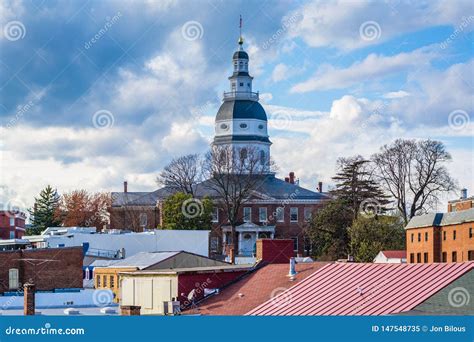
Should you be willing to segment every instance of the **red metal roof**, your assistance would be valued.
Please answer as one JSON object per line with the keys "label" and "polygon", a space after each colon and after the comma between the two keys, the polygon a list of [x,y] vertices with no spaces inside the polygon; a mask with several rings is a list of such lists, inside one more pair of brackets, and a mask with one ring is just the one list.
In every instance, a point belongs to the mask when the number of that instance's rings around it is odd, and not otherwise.
{"label": "red metal roof", "polygon": [[385,315],[396,314],[411,310],[458,278],[474,268],[474,261],[463,263],[405,264],[340,263],[327,265],[291,288],[247,313],[247,315]]}
{"label": "red metal roof", "polygon": [[223,289],[216,295],[210,297],[199,303],[199,312],[203,315],[243,315],[252,309],[265,302],[274,296],[282,292],[311,275],[317,270],[328,264],[327,262],[316,262],[312,263],[298,263],[296,266],[297,274],[291,282],[288,276],[289,268],[289,264],[269,264],[259,269],[233,284]]}
{"label": "red metal roof", "polygon": [[399,259],[406,258],[406,251],[404,250],[387,250],[381,252],[388,258],[394,258]]}

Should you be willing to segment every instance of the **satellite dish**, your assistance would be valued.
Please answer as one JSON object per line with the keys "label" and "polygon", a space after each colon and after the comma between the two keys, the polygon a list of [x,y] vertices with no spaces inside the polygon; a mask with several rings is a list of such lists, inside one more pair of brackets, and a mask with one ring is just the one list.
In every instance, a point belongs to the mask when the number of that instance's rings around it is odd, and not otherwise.
{"label": "satellite dish", "polygon": [[191,301],[194,299],[195,289],[194,289],[190,291],[187,297],[188,300]]}

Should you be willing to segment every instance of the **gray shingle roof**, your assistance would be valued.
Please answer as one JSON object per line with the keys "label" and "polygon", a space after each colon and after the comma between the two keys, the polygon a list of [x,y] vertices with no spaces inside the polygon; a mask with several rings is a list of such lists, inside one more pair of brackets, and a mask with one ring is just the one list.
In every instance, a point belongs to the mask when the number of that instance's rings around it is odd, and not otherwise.
{"label": "gray shingle roof", "polygon": [[264,109],[259,102],[248,100],[234,100],[223,102],[218,111],[216,117],[216,121],[238,119],[255,119],[260,120],[267,121],[267,116]]}
{"label": "gray shingle roof", "polygon": [[474,208],[469,209],[461,211],[445,213],[430,213],[423,215],[418,216],[414,216],[409,222],[405,228],[406,229],[434,226],[443,226],[463,223],[464,222],[474,222]]}
{"label": "gray shingle roof", "polygon": [[[329,200],[328,194],[313,191],[303,188],[295,184],[289,183],[277,178],[273,175],[260,176],[262,179],[256,189],[256,191],[266,196],[279,200]],[[113,206],[120,206],[126,203],[129,205],[137,205],[152,206],[156,205],[157,201],[165,199],[177,191],[169,187],[165,187],[149,193],[144,192],[136,193],[122,193],[116,192],[112,193],[113,199]],[[200,198],[206,197],[214,198],[218,198],[218,194],[210,187],[210,180],[196,184],[194,189],[195,197]]]}

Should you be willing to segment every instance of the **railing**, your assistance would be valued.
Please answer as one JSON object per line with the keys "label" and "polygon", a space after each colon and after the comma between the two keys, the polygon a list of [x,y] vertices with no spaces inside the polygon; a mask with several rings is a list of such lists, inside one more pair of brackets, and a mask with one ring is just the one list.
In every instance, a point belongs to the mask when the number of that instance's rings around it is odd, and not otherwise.
{"label": "railing", "polygon": [[231,91],[233,92],[224,92],[223,96],[224,100],[225,101],[237,99],[242,99],[247,100],[258,101],[259,99],[259,93],[257,92],[236,91]]}
{"label": "railing", "polygon": [[91,256],[102,257],[112,259],[120,259],[121,255],[120,250],[115,251],[113,250],[98,249],[94,248],[89,248],[86,253],[87,256]]}

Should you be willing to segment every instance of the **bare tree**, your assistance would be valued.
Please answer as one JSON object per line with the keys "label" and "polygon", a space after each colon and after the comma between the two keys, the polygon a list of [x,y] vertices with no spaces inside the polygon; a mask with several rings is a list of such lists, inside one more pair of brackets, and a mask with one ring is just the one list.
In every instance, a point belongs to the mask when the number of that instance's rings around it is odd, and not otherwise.
{"label": "bare tree", "polygon": [[201,180],[201,163],[202,161],[200,155],[196,154],[191,154],[183,156],[174,159],[166,166],[157,178],[157,183],[171,188],[184,193],[194,195],[194,190],[193,188],[196,183]]}
{"label": "bare tree", "polygon": [[444,164],[452,159],[442,142],[430,140],[422,140],[418,141],[398,139],[390,145],[384,145],[379,153],[372,156],[372,160],[376,166],[376,171],[380,182],[396,201],[397,207],[406,223],[415,215],[425,212],[439,202],[439,193],[455,190],[456,186]]}
{"label": "bare tree", "polygon": [[[235,228],[241,221],[239,215],[241,209],[250,199],[252,192],[256,190],[273,168],[272,163],[258,150],[250,146],[239,148],[228,146],[213,146],[212,150],[208,153],[205,160],[204,168],[209,178],[205,185],[215,192],[220,203],[218,203],[227,216],[231,230],[231,235],[229,243],[230,247],[235,250]],[[234,263],[235,259],[230,261]]]}

